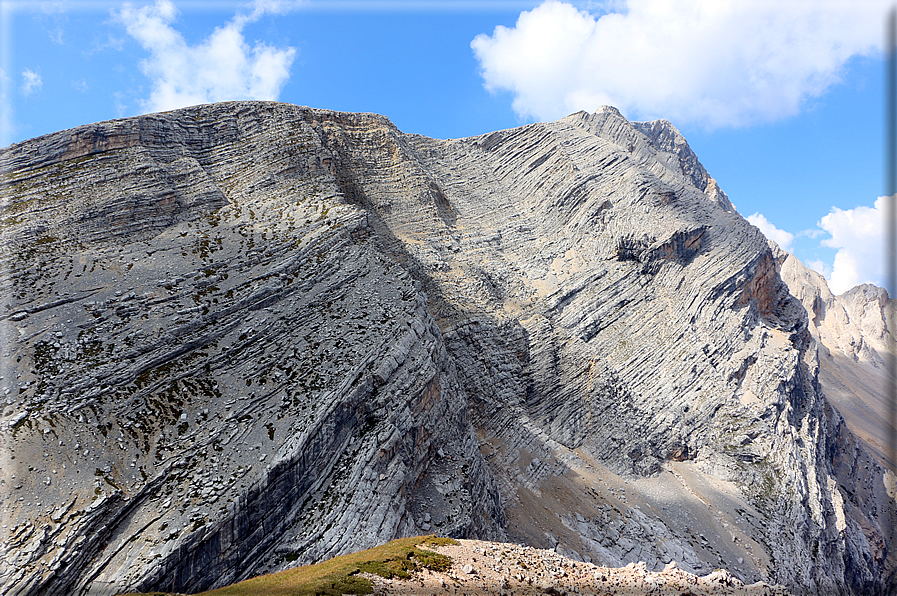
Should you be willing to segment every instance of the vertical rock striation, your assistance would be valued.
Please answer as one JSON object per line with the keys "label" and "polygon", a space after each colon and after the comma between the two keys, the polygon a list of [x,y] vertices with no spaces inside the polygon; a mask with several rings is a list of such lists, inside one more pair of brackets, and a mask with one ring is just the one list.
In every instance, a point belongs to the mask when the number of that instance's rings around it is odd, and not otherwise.
{"label": "vertical rock striation", "polygon": [[884,594],[893,577],[894,482],[819,389],[818,325],[807,317],[806,299],[783,282],[788,264],[734,208],[669,122],[630,123],[612,108],[466,139],[444,141],[402,133],[381,115],[338,113],[273,103],[244,102],[212,105],[82,127],[17,144],[0,155],[5,178],[2,229],[5,400],[2,422],[3,549],[0,580],[9,594],[106,594],[139,589],[195,591],[420,532],[520,541],[610,566],[644,560],[650,570],[674,561],[684,570],[701,574],[724,565],[743,580],[782,583],[799,593]]}

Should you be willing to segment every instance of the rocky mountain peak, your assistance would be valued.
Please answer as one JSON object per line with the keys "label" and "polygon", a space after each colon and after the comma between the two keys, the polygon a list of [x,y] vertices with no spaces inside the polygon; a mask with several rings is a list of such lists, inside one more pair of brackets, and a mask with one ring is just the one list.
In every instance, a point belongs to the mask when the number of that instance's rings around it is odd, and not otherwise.
{"label": "rocky mountain peak", "polygon": [[[885,594],[893,577],[893,486],[869,444],[831,405],[815,338],[827,332],[804,297],[827,301],[822,289],[789,291],[791,266],[734,209],[671,124],[629,122],[612,108],[460,140],[440,140],[402,133],[381,115],[341,113],[270,102],[230,102],[95,124],[26,141],[0,152],[4,181],[0,234],[6,351],[0,373],[7,391],[0,419],[0,486],[4,487],[0,583],[8,594],[110,594],[138,590],[197,591],[422,532],[502,540],[561,550],[572,559],[618,567],[641,561],[652,572],[675,560],[684,572],[701,576],[723,566],[747,585],[760,580],[810,592]],[[863,333],[876,330],[874,313],[856,296],[844,299],[843,314]]]}

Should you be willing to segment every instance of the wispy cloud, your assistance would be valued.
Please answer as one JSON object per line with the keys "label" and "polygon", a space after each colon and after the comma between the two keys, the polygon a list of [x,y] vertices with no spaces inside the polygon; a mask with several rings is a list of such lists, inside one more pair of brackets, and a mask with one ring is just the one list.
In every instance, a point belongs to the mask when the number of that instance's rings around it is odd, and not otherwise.
{"label": "wispy cloud", "polygon": [[760,229],[763,234],[769,239],[773,240],[779,247],[786,251],[792,251],[792,243],[795,237],[794,235],[784,230],[779,229],[768,220],[763,214],[757,212],[747,217],[747,219],[750,223]]}
{"label": "wispy cloud", "polygon": [[117,116],[120,117],[127,115],[127,105],[124,94],[120,92],[113,92],[112,96]]}
{"label": "wispy cloud", "polygon": [[832,270],[831,266],[820,259],[816,259],[807,261],[806,265],[811,269],[817,272],[827,279],[831,277]]}
{"label": "wispy cloud", "polygon": [[22,93],[27,96],[42,89],[43,82],[39,73],[27,68],[22,71]]}
{"label": "wispy cloud", "polygon": [[833,293],[840,294],[861,283],[872,283],[880,286],[884,283],[882,278],[884,197],[879,197],[872,207],[861,206],[846,210],[835,207],[819,221],[818,225],[832,236],[820,242],[824,246],[837,249],[829,278],[829,286]]}
{"label": "wispy cloud", "polygon": [[[64,39],[65,35],[64,24],[68,22],[67,14],[68,10],[74,7],[72,2],[55,1],[46,1],[34,2],[30,9],[36,11],[37,14],[36,19],[44,25],[45,31],[52,42],[61,45],[65,43]],[[81,7],[84,7],[82,2]]]}
{"label": "wispy cloud", "polygon": [[47,32],[52,42],[60,45],[64,45],[64,31],[61,27],[57,27],[52,30]]}
{"label": "wispy cloud", "polygon": [[103,41],[98,37],[94,39],[89,47],[83,50],[84,56],[91,56],[109,49],[116,51],[122,50],[127,39],[125,36],[119,37],[109,33]]}
{"label": "wispy cloud", "polygon": [[55,0],[51,1],[42,1],[38,3],[38,10],[42,13],[48,15],[62,14],[66,12],[66,3],[59,0]]}
{"label": "wispy cloud", "polygon": [[169,0],[157,0],[155,4],[138,8],[126,3],[116,16],[125,26],[128,34],[150,53],[150,57],[141,62],[141,69],[151,80],[151,94],[141,105],[146,112],[169,110],[185,106],[218,101],[248,99],[275,100],[288,79],[290,67],[297,51],[293,47],[278,48],[259,42],[250,48],[243,35],[243,28],[268,13],[281,13],[296,3],[276,0],[256,0],[249,12],[237,14],[231,21],[216,29],[201,43],[191,46],[173,26],[178,11]]}
{"label": "wispy cloud", "polygon": [[799,231],[796,235],[796,237],[807,237],[813,239],[817,238],[825,234],[825,231],[817,228],[810,229]]}
{"label": "wispy cloud", "polygon": [[630,118],[665,118],[679,122],[693,122],[711,128],[769,122],[798,113],[808,98],[821,95],[838,80],[847,60],[856,55],[869,55],[878,51],[887,1],[877,0],[855,3],[833,0],[814,2],[746,2],[735,0],[635,0],[601,3],[604,14],[593,14],[557,0],[547,0],[535,9],[522,12],[514,27],[497,26],[491,35],[480,34],[471,43],[488,90],[512,92],[514,110],[520,115],[549,121],[581,109],[592,111],[604,104],[617,106]]}

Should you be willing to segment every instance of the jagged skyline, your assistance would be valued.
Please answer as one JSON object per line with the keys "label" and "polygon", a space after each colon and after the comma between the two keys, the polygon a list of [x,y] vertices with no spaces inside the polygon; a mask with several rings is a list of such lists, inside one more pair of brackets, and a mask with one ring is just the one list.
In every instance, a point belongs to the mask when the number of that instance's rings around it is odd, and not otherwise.
{"label": "jagged skyline", "polygon": [[444,139],[472,135],[613,104],[630,120],[664,117],[674,122],[744,216],[816,270],[824,273],[837,294],[864,280],[880,284],[876,198],[883,193],[880,129],[882,121],[880,38],[886,3],[864,3],[862,9],[829,5],[808,9],[756,7],[740,11],[717,2],[713,11],[697,2],[669,14],[652,0],[620,2],[408,2],[166,1],[126,3],[104,1],[3,2],[3,145],[89,122],[226,99],[270,99],[328,109],[382,113],[405,131]]}

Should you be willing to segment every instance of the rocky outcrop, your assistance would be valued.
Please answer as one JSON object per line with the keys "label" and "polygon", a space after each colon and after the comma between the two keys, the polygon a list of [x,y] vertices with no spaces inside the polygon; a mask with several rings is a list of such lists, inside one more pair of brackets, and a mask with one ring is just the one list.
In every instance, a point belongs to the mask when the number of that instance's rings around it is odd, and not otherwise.
{"label": "rocky outcrop", "polygon": [[674,560],[689,574],[724,566],[746,583],[765,581],[808,592],[884,594],[894,568],[890,550],[894,484],[819,391],[817,353],[806,311],[781,280],[775,253],[757,229],[742,220],[671,124],[627,122],[614,108],[466,139],[444,141],[403,134],[381,115],[336,113],[275,103],[246,102],[205,106],[82,127],[14,145],[0,156],[6,182],[2,217],[6,401],[2,418],[3,556],[0,577],[9,594],[113,593],[139,589],[198,590],[420,532],[514,540],[608,566],[641,561],[656,571]]}
{"label": "rocky outcrop", "polygon": [[436,596],[455,594],[466,596],[487,596],[512,593],[524,596],[576,594],[587,596],[603,596],[609,594],[624,596],[680,596],[687,593],[697,596],[789,596],[786,589],[760,582],[747,585],[723,569],[718,569],[701,577],[682,571],[673,561],[657,572],[648,570],[644,562],[633,563],[623,568],[611,568],[569,559],[550,550],[536,549],[522,545],[461,539],[457,544],[428,547],[451,558],[451,567],[443,572],[424,569],[407,579],[396,578],[388,579],[371,574],[375,595]]}

